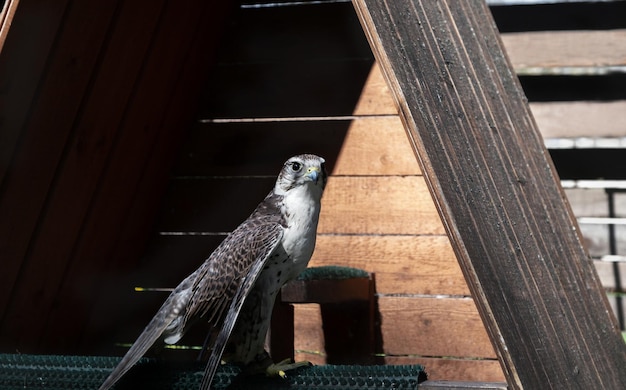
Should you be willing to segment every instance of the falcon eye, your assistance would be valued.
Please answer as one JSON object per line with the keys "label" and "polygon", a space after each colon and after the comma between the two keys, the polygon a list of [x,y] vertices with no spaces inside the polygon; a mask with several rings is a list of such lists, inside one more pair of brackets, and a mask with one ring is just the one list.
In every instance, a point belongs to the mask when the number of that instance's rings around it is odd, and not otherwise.
{"label": "falcon eye", "polygon": [[291,165],[292,170],[295,172],[297,172],[301,170],[302,166],[303,165],[297,162],[293,162]]}

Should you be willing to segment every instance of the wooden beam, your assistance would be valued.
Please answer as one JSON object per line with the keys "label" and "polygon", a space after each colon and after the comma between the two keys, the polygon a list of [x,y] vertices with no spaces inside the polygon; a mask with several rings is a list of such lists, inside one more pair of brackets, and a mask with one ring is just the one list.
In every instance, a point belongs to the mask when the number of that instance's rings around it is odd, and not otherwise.
{"label": "wooden beam", "polygon": [[576,389],[599,388],[626,388],[626,349],[592,263],[584,249],[579,231],[517,79],[507,58],[491,14],[483,1],[354,0],[354,4],[371,46],[392,91],[402,119],[462,269],[503,368],[510,388],[561,388]]}

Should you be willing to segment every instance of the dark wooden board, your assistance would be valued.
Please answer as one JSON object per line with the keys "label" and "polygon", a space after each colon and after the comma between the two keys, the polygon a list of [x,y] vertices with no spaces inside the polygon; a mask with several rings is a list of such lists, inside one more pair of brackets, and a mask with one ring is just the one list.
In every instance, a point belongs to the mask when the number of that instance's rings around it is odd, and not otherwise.
{"label": "dark wooden board", "polygon": [[483,2],[440,2],[359,0],[354,2],[369,40],[389,84],[451,241],[511,388],[626,388],[626,349],[593,266],[584,249],[576,225],[519,84],[503,51],[491,14]]}
{"label": "dark wooden board", "polygon": [[[132,268],[144,249],[166,186],[173,159],[183,138],[185,129],[189,128],[220,36],[219,32],[229,10],[229,2],[211,3],[191,0],[184,2],[150,2],[148,11],[145,2],[70,3],[22,1],[15,17],[0,60],[2,134],[10,141],[2,149],[2,169],[9,167],[0,188],[0,249],[5,268],[1,276],[0,303],[1,321],[0,348],[6,351],[78,353],[80,335],[89,332],[90,313],[116,318],[116,305],[109,290],[124,286],[125,278],[115,281],[108,272],[115,269],[122,274]],[[25,45],[31,37],[42,39],[36,46]]]}
{"label": "dark wooden board", "polygon": [[[2,315],[0,334],[0,344],[18,346],[25,339],[39,338],[37,333],[21,333],[22,329],[33,323],[28,321],[30,317],[26,311],[30,309],[37,311],[51,300],[64,267],[63,262],[57,267],[33,257],[33,245],[39,234],[39,223],[48,211],[54,189],[62,178],[56,168],[63,163],[66,144],[71,139],[74,119],[81,108],[83,99],[90,89],[93,73],[82,71],[81,67],[95,67],[106,38],[107,27],[114,16],[116,2],[93,5],[80,4],[69,8],[65,17],[65,28],[60,28],[56,39],[66,44],[57,45],[44,71],[38,94],[30,106],[29,117],[20,124],[10,121],[9,132],[17,128],[21,129],[19,150],[15,152],[10,172],[5,176],[0,202],[0,217],[5,223],[0,224],[0,250],[6,258],[7,268],[0,278],[0,311]],[[63,237],[64,229],[57,227],[54,236],[43,237],[55,241]],[[13,113],[5,112],[1,117],[10,117]],[[59,99],[59,93],[64,90],[64,99]],[[70,213],[76,209],[65,210]]]}

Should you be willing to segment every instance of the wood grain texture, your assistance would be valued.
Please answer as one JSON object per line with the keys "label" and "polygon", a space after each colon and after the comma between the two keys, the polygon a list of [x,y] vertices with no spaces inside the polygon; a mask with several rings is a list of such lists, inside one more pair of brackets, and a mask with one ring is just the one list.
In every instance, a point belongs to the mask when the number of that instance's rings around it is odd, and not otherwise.
{"label": "wood grain texture", "polygon": [[309,361],[314,364],[319,365],[326,364],[325,343],[320,306],[315,304],[305,304],[303,305],[294,305],[294,353],[295,361]]}
{"label": "wood grain texture", "polygon": [[573,218],[519,84],[506,57],[488,8],[481,2],[439,2],[358,0],[354,3],[372,47],[390,86],[415,149],[458,258],[511,388],[622,388],[626,386],[626,349],[594,269],[583,247]]}
{"label": "wood grain texture", "polygon": [[590,31],[531,31],[516,33],[505,33],[501,35],[503,44],[507,54],[515,70],[519,73],[526,73],[533,68],[543,68],[543,73],[549,73],[548,68],[571,67],[595,67],[600,68],[610,66],[626,66],[626,30],[592,30]]}
{"label": "wood grain texture", "polygon": [[543,138],[605,137],[626,137],[626,128],[622,125],[626,120],[626,100],[616,101],[585,101],[563,102],[537,102],[529,104]]}
{"label": "wood grain texture", "polygon": [[398,115],[398,113],[390,90],[382,74],[378,64],[375,61],[364,84],[364,86],[359,99],[354,110],[354,115]]}
{"label": "wood grain texture", "polygon": [[[495,353],[488,340],[487,334],[472,299],[466,298],[443,299],[434,297],[397,297],[383,296],[378,298],[378,305],[381,313],[384,313],[380,327],[382,351],[377,351],[389,357],[399,356],[428,357],[444,357],[462,359],[488,359],[495,360]],[[294,346],[298,354],[318,356],[319,361],[324,362],[326,350],[323,331],[323,322],[318,304],[299,304],[295,306],[295,339]]]}
{"label": "wood grain texture", "polygon": [[[602,284],[605,289],[609,291],[626,292],[624,284],[623,284],[626,279],[626,262],[616,262],[600,261],[598,260],[593,262]],[[618,286],[617,281],[621,281]]]}
{"label": "wood grain texture", "polygon": [[[359,233],[364,234],[433,234],[440,235],[444,233],[440,218],[431,200],[422,176],[384,176],[370,177],[352,176],[338,177],[330,177],[322,201],[322,210],[318,227],[318,234],[332,233],[337,234]],[[419,208],[407,206],[412,204],[418,204]]]}
{"label": "wood grain texture", "polygon": [[344,143],[332,173],[337,176],[346,175],[365,176],[370,175],[422,175],[398,115],[384,117],[357,117],[351,122],[344,139]]}
{"label": "wood grain texture", "polygon": [[438,236],[372,235],[322,235],[318,236],[316,248],[309,266],[338,265],[362,269],[376,274],[376,291],[381,294],[416,294],[469,295],[469,291],[447,236],[443,235]]}
{"label": "wood grain texture", "polygon": [[[420,175],[420,171],[397,113],[392,116],[360,117],[317,120],[313,118],[287,120],[278,118],[274,120],[242,122],[235,119],[231,121],[198,123],[194,126],[183,148],[187,152],[180,156],[174,171],[175,176],[275,176],[283,163],[291,156],[307,151],[313,151],[327,160],[327,168],[331,174],[343,176],[348,175]],[[271,145],[273,152],[269,155],[265,149]]]}
{"label": "wood grain texture", "polygon": [[378,302],[381,312],[385,313],[381,326],[385,353],[393,355],[406,355],[496,358],[493,348],[488,341],[487,333],[472,299],[468,298],[407,297],[390,297],[384,296],[379,298]]}

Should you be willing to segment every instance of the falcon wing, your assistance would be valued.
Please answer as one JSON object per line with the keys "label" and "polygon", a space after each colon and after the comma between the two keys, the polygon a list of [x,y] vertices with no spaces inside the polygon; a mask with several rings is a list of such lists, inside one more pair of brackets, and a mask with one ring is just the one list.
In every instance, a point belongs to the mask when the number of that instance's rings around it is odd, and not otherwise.
{"label": "falcon wing", "polygon": [[255,213],[227,237],[201,266],[178,285],[102,385],[99,390],[106,390],[113,386],[126,372],[132,368],[157,340],[163,338],[167,344],[175,344],[194,321],[206,316],[209,322],[214,325],[219,324],[224,310],[229,305],[229,311],[210,358],[216,360],[212,365],[210,379],[212,379],[227,340],[241,308],[241,304],[245,299],[269,256],[281,241],[283,229],[278,216]]}
{"label": "falcon wing", "polygon": [[256,253],[256,257],[242,281],[232,300],[221,328],[215,340],[211,354],[206,365],[202,382],[200,388],[202,390],[209,390],[217,368],[219,366],[224,349],[236,323],[238,317],[245,300],[253,288],[258,277],[261,273],[268,259],[281,242],[283,231],[281,225],[272,225],[270,229],[264,229],[257,237],[261,244]]}

